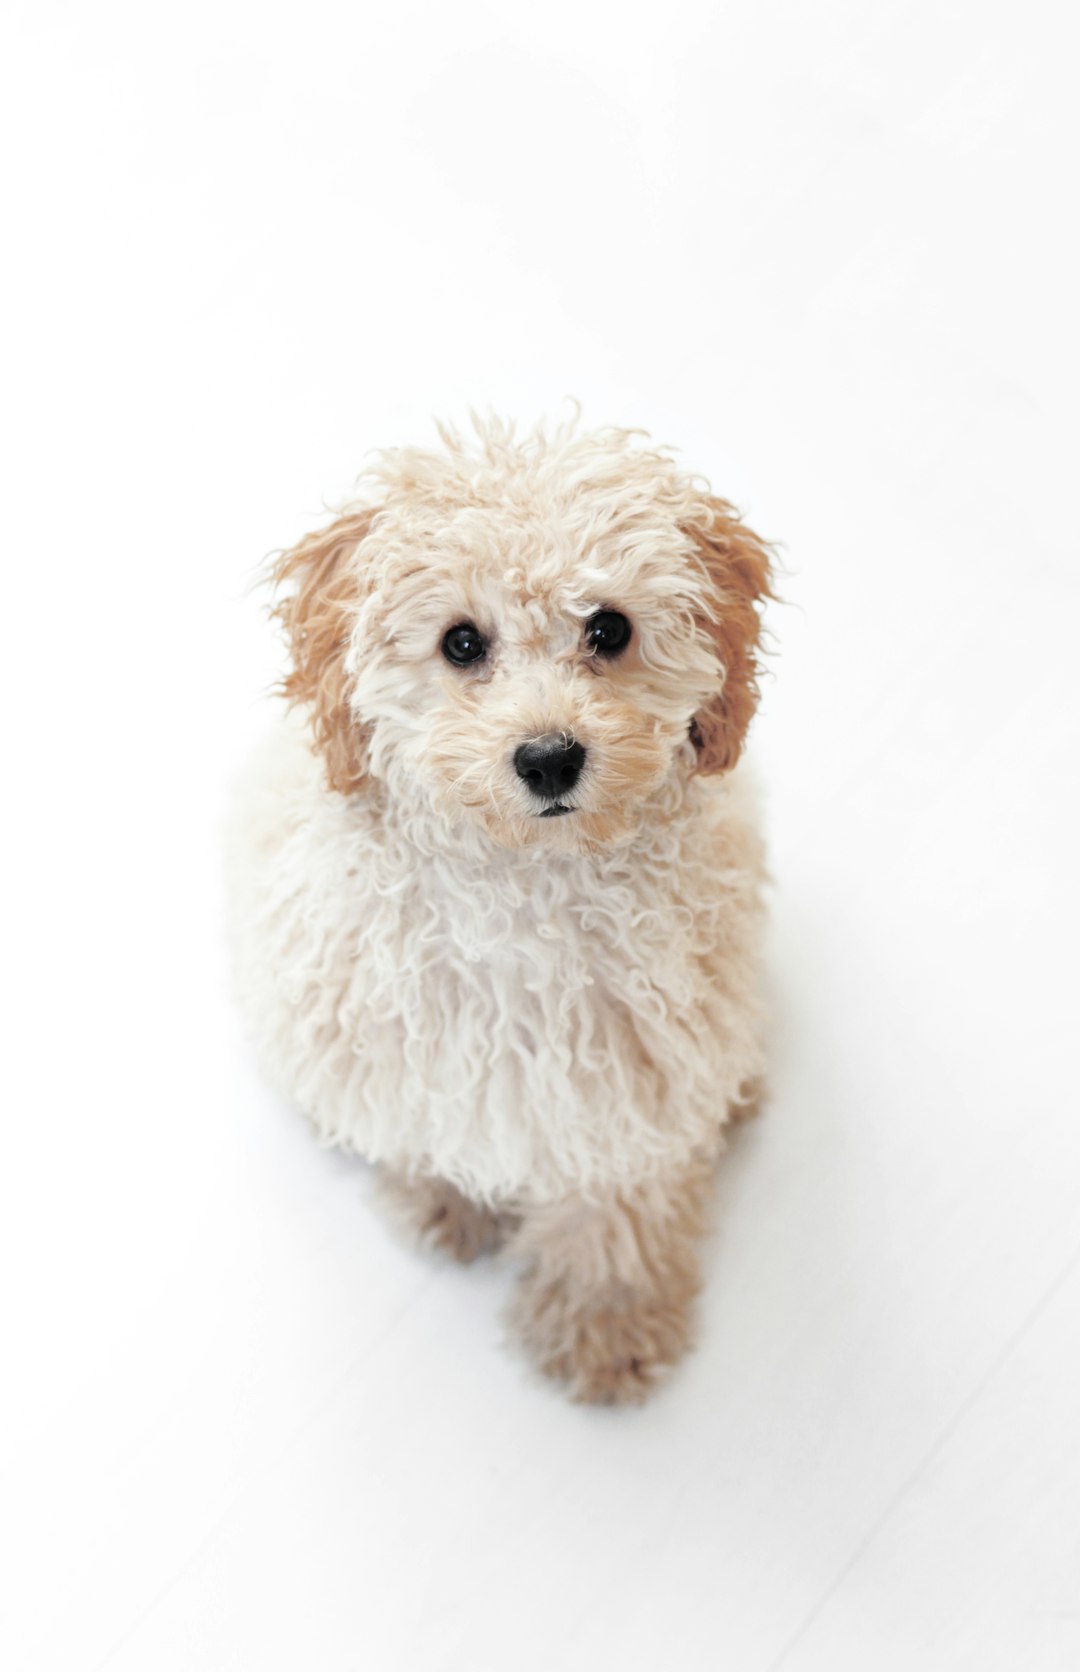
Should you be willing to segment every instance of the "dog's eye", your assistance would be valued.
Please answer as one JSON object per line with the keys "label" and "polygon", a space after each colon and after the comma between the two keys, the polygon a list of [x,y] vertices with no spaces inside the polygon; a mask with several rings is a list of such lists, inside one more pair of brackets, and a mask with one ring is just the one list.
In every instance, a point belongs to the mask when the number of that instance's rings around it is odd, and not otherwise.
{"label": "dog's eye", "polygon": [[464,666],[479,660],[486,654],[486,641],[474,624],[466,622],[456,625],[448,630],[443,639],[441,648],[445,658],[457,666]]}
{"label": "dog's eye", "polygon": [[603,610],[598,612],[588,621],[585,631],[585,642],[597,655],[607,658],[616,657],[625,649],[632,635],[632,628],[628,619],[619,612]]}

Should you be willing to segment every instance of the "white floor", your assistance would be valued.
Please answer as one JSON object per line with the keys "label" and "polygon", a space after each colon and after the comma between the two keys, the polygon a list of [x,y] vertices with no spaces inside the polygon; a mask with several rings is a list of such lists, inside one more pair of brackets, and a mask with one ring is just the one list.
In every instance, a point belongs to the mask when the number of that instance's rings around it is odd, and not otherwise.
{"label": "white floor", "polygon": [[[0,1662],[14,1670],[585,1671],[1071,1672],[1080,1665],[1080,1124],[1077,1094],[1078,621],[1074,19],[1063,5],[679,1],[639,18],[590,4],[284,8],[201,1],[174,14],[132,5],[21,7],[3,69],[5,362],[6,1016],[0,1409]],[[773,1104],[725,1165],[698,1353],[643,1412],[582,1411],[536,1383],[500,1342],[510,1272],[441,1268],[398,1247],[370,1208],[365,1170],[323,1151],[261,1085],[231,1007],[220,930],[217,823],[227,778],[260,726],[277,652],[246,582],[263,554],[314,523],[374,446],[430,438],[429,413],[553,411],[572,390],[591,421],[645,424],[785,545],[789,604],[771,615],[777,653],[754,746],[767,784],[773,869]]]}

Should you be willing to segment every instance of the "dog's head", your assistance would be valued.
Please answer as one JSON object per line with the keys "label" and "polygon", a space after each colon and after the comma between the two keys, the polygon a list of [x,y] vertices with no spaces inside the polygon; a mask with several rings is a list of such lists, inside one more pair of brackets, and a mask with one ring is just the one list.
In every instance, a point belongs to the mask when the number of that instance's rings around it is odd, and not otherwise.
{"label": "dog's head", "polygon": [[494,421],[480,428],[475,448],[443,429],[443,453],[406,450],[385,455],[372,475],[373,496],[279,558],[276,575],[284,590],[276,611],[290,638],[292,663],[284,691],[308,707],[330,787],[347,795],[361,792],[368,777],[383,781],[390,795],[423,802],[448,821],[477,820],[500,844],[590,847],[622,840],[636,829],[646,803],[673,774],[727,772],[737,761],[757,699],[759,607],[769,592],[769,551],[725,503],[679,471],[667,455],[638,446],[632,431],[579,435],[571,427],[517,441],[511,428]]}

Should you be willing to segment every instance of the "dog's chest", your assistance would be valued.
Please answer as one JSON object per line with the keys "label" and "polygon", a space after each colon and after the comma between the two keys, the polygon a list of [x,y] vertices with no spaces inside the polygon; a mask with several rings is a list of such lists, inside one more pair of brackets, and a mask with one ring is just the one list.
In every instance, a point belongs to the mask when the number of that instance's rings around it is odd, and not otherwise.
{"label": "dog's chest", "polygon": [[629,1051],[653,1011],[692,1007],[700,984],[701,962],[713,942],[708,902],[694,909],[656,872],[635,877],[630,867],[599,869],[587,861],[540,854],[530,865],[520,855],[498,856],[482,870],[436,858],[414,874],[407,889],[382,890],[377,862],[368,877],[357,876],[362,903],[355,919],[357,942],[350,984],[359,1022],[364,1012],[381,1014],[398,1038],[409,1042],[412,1062],[453,1063],[465,1046],[491,1068],[507,1053],[522,1060],[582,1051],[590,1034],[601,1028],[609,1047],[624,1028]]}
{"label": "dog's chest", "polygon": [[547,853],[493,853],[472,864],[463,855],[423,854],[340,806],[324,805],[298,822],[283,846],[267,841],[260,927],[248,940],[251,988],[280,1083],[310,1114],[324,1137],[394,1166],[435,1171],[474,1195],[550,1197],[595,1182],[629,1180],[715,1139],[729,1099],[757,1064],[753,1020],[747,1009],[746,934],[756,880],[741,867],[699,862],[701,832],[668,829],[656,847],[597,859]]}

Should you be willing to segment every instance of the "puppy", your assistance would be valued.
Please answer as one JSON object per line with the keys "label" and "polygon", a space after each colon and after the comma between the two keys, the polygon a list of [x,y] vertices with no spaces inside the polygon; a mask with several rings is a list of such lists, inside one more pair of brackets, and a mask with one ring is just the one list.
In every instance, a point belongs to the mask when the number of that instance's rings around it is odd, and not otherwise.
{"label": "puppy", "polygon": [[575,424],[518,439],[512,425],[477,422],[475,443],[442,427],[442,450],[383,453],[355,505],[277,560],[278,606],[292,661],[282,690],[292,706],[241,783],[230,838],[233,935],[240,993],[270,1077],[310,1118],[324,1141],[355,1149],[381,1169],[386,1194],[419,1235],[462,1261],[502,1245],[522,1262],[512,1326],[538,1366],[583,1401],[638,1401],[688,1345],[710,1183],[726,1123],[753,1103],[763,1070],[758,993],[762,856],[752,803],[737,765],[756,702],[761,605],[770,592],[770,552],[725,503],[630,431],[579,432]]}

